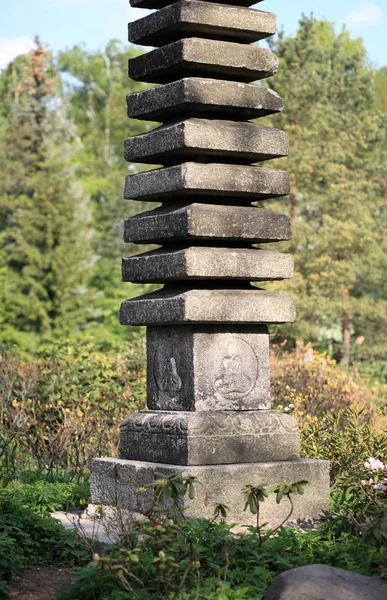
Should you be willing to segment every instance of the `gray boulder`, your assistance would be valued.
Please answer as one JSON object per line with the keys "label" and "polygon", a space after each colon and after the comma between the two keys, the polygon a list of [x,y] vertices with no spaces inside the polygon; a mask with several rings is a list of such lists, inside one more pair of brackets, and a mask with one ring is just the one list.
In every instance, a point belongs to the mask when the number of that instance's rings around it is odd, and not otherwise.
{"label": "gray boulder", "polygon": [[314,564],[292,569],[284,572],[277,576],[267,591],[263,600],[383,600],[387,599],[387,583],[375,578],[354,573],[322,564]]}

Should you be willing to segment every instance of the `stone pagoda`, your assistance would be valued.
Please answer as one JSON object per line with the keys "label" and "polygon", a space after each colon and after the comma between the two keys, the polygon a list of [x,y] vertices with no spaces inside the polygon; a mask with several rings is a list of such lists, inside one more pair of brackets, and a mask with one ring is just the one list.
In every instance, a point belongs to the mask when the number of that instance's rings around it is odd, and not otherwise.
{"label": "stone pagoda", "polygon": [[[255,81],[274,76],[279,62],[271,51],[253,44],[276,33],[276,15],[247,7],[258,0],[231,0],[223,4],[199,0],[131,0],[131,6],[158,10],[129,25],[129,42],[157,48],[129,61],[129,76],[135,80],[159,85],[128,96],[128,114],[130,118],[161,122],[159,127],[125,140],[125,160],[152,165],[150,170],[127,176],[124,195],[127,200],[157,202],[156,209],[125,219],[125,241],[140,244],[157,244],[161,248],[123,259],[123,281],[163,285],[157,291],[125,301],[121,307],[121,324],[147,326],[147,410],[128,416],[121,425],[119,458],[96,458],[92,465],[92,502],[123,507],[144,513],[150,498],[135,491],[154,480],[154,473],[193,475],[200,481],[195,500],[186,501],[187,515],[212,518],[215,502],[228,505],[230,522],[249,523],[253,516],[243,512],[244,500],[243,488],[248,484],[279,484],[285,481],[308,480],[304,496],[294,497],[294,518],[317,518],[329,505],[328,462],[300,458],[298,425],[292,416],[271,409],[268,324],[293,322],[296,316],[293,298],[263,290],[262,282],[293,277],[293,256],[263,248],[266,243],[291,239],[291,220],[285,215],[251,205],[263,200],[289,195],[289,179],[286,171],[258,166],[264,161],[288,155],[288,139],[284,131],[259,125],[255,120],[282,110],[284,101],[274,92]],[[286,516],[289,507],[284,503],[276,506],[273,498],[263,504],[262,521],[275,526]]]}

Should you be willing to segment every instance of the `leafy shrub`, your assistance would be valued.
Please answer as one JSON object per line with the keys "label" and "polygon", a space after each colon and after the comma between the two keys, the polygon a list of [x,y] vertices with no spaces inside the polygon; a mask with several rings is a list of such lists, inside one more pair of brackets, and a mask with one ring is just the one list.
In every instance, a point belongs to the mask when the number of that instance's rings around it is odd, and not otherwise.
{"label": "leafy shrub", "polygon": [[383,386],[369,387],[356,373],[350,374],[338,367],[327,355],[316,352],[308,345],[298,344],[296,352],[290,355],[276,350],[273,362],[273,396],[277,408],[294,413],[300,425],[302,455],[309,458],[329,460],[332,492],[332,512],[326,527],[339,535],[343,531],[362,536],[363,539],[378,546],[387,543],[387,514],[385,489],[373,489],[374,481],[368,487],[361,483],[371,479],[364,466],[370,457],[387,457],[386,408],[378,408],[381,403],[377,396]]}
{"label": "leafy shrub", "polygon": [[[60,600],[113,600],[119,598],[137,597],[146,600],[152,598],[187,599],[261,598],[274,576],[283,570],[315,562],[330,564],[366,574],[384,574],[385,549],[369,548],[357,537],[344,532],[338,540],[328,528],[305,532],[284,527],[272,531],[264,529],[258,522],[259,506],[271,492],[263,486],[247,486],[245,490],[246,502],[245,508],[257,515],[257,527],[248,527],[249,535],[235,533],[232,526],[216,520],[227,508],[218,504],[215,508],[215,516],[212,521],[206,520],[185,519],[179,500],[185,494],[194,495],[195,481],[191,476],[184,480],[175,474],[149,484],[152,489],[148,520],[133,521],[128,530],[122,533],[120,543],[108,548],[102,556],[95,554],[91,565],[79,572],[77,580],[60,594]],[[303,492],[305,481],[281,486],[271,491],[276,493],[278,503],[285,496]],[[162,516],[160,512],[166,501],[170,502],[168,512],[173,518]],[[144,493],[145,488],[139,488],[138,493]]]}
{"label": "leafy shrub", "polygon": [[111,600],[121,598],[137,597],[146,600],[151,598],[218,599],[235,599],[261,598],[271,581],[278,573],[287,569],[315,562],[328,564],[364,574],[380,575],[386,557],[383,549],[369,549],[357,538],[344,533],[340,539],[314,531],[306,533],[286,528],[260,546],[257,535],[236,534],[227,524],[191,519],[175,522],[165,519],[138,523],[123,538],[121,544],[108,548],[103,556],[95,555],[94,560],[89,566],[79,572],[77,580],[68,586],[59,596],[60,600]]}
{"label": "leafy shrub", "polygon": [[7,535],[0,533],[0,598],[6,597],[6,582],[18,575],[24,565],[22,555],[19,550],[17,543],[14,539]]}
{"label": "leafy shrub", "polygon": [[47,515],[37,515],[34,511],[22,506],[9,496],[0,496],[0,583],[0,597],[5,594],[5,582],[19,574],[22,568],[28,565],[51,564],[49,565],[73,566],[87,563],[88,554],[76,532],[64,529],[62,525],[54,519]]}
{"label": "leafy shrub", "polygon": [[[58,468],[66,469],[75,473],[81,473],[88,465],[91,458],[103,454],[116,454],[117,432],[119,424],[126,414],[143,407],[145,402],[145,377],[142,342],[139,337],[131,347],[120,354],[109,354],[97,350],[90,341],[74,347],[67,343],[55,345],[26,361],[14,350],[2,351],[0,359],[0,459],[4,472],[16,471],[16,462],[19,470],[24,460],[24,467],[33,466],[48,472]],[[2,437],[4,449],[1,457]]]}
{"label": "leafy shrub", "polygon": [[278,346],[273,348],[271,360],[272,384],[272,397],[274,407],[286,407],[294,405],[299,422],[313,418],[319,418],[331,413],[349,408],[362,411],[364,421],[374,414],[376,408],[381,405],[385,386],[371,386],[365,382],[355,370],[349,372],[337,365],[328,354],[315,351],[310,344],[298,343],[294,352],[290,353],[284,352]]}
{"label": "leafy shrub", "polygon": [[363,465],[370,456],[387,456],[387,434],[385,429],[379,429],[379,424],[385,421],[386,410],[375,412],[374,418],[365,423],[363,412],[350,409],[340,410],[335,413],[327,413],[319,418],[313,417],[303,421],[301,428],[302,440],[302,454],[311,458],[326,459],[330,461],[331,483],[333,487],[341,486],[360,481],[362,477]]}
{"label": "leafy shrub", "polygon": [[25,483],[19,479],[15,479],[9,482],[0,492],[0,497],[10,496],[17,501],[19,505],[27,508],[39,514],[50,513],[59,510],[68,510],[75,506],[79,508],[87,505],[89,497],[89,486],[87,480],[83,484],[67,481],[49,481],[45,478],[39,478],[30,483]]}
{"label": "leafy shrub", "polygon": [[332,504],[331,511],[320,527],[325,530],[340,535],[345,532],[357,535],[366,543],[377,547],[387,547],[387,464],[370,456],[362,465],[357,464],[357,473],[351,477],[346,473],[337,478],[336,484],[331,496]]}

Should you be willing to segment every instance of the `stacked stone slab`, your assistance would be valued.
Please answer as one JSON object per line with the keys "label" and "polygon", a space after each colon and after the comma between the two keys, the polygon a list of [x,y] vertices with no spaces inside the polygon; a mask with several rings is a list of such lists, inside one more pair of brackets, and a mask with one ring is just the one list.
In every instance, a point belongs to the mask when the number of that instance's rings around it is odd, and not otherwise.
{"label": "stacked stone slab", "polygon": [[[147,326],[147,410],[127,417],[121,426],[119,459],[95,459],[92,468],[92,496],[95,503],[119,505],[136,511],[145,512],[149,498],[135,491],[153,480],[154,472],[194,474],[201,483],[197,497],[187,505],[188,513],[201,517],[212,517],[213,503],[222,502],[230,507],[230,520],[241,523],[250,521],[243,509],[243,488],[248,484],[276,484],[284,481],[309,480],[305,496],[295,499],[295,518],[315,517],[328,507],[328,463],[300,459],[298,423],[289,415],[271,410],[268,324],[295,321],[294,299],[263,290],[260,282],[293,277],[293,258],[288,254],[265,249],[263,244],[291,239],[289,217],[251,205],[255,202],[289,194],[288,173],[260,166],[260,162],[288,155],[288,140],[285,132],[249,121],[282,110],[284,101],[274,92],[254,82],[275,74],[279,62],[271,51],[251,44],[275,33],[275,15],[245,7],[255,0],[235,0],[223,4],[193,0],[130,0],[133,7],[160,9],[129,25],[129,41],[157,48],[129,61],[129,74],[134,80],[162,85],[128,96],[128,114],[131,118],[163,122],[160,127],[125,140],[125,157],[127,161],[163,166],[126,177],[126,199],[162,203],[159,207],[125,220],[125,241],[140,244],[159,244],[159,249],[123,259],[123,281],[164,284],[160,290],[123,302],[121,309],[121,324]],[[282,519],[289,507],[266,502],[264,520],[274,525]]]}

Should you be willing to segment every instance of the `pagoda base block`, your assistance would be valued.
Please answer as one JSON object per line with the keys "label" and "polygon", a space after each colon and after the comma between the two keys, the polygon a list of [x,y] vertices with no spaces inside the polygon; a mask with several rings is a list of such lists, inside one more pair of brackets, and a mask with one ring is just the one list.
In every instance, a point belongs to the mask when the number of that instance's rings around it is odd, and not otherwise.
{"label": "pagoda base block", "polygon": [[[183,497],[181,503],[188,517],[213,519],[215,505],[221,503],[228,506],[227,522],[241,525],[256,525],[256,517],[248,511],[244,512],[245,496],[243,491],[246,485],[262,485],[273,486],[283,483],[304,480],[308,481],[304,495],[293,495],[294,511],[290,518],[292,522],[299,520],[317,520],[329,507],[329,462],[321,460],[300,459],[292,461],[206,466],[181,466],[144,462],[114,458],[97,458],[92,461],[91,470],[91,494],[93,503],[117,507],[144,514],[149,510],[151,489],[145,487],[162,475],[180,474],[182,477],[195,476],[199,482],[195,487],[196,494],[193,500]],[[260,522],[273,528],[279,525],[289,514],[290,506],[286,498],[278,505],[275,500],[275,494],[270,494],[261,507]],[[142,494],[136,490],[144,487],[148,490]]]}
{"label": "pagoda base block", "polygon": [[128,416],[121,425],[119,457],[125,459],[158,463],[190,466],[249,463],[297,460],[300,456],[299,432],[296,420],[289,415],[276,411],[209,411],[191,412],[159,411],[143,411]]}

